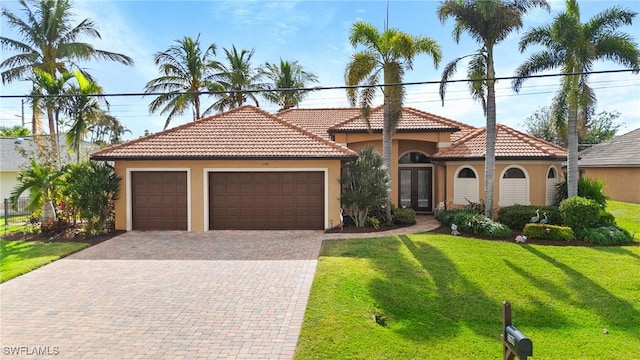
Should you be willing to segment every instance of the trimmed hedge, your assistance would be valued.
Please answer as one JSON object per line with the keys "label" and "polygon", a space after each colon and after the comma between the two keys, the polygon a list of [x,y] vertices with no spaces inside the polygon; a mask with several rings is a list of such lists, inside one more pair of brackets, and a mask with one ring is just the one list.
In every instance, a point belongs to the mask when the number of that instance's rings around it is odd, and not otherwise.
{"label": "trimmed hedge", "polygon": [[573,230],[569,227],[553,225],[540,224],[534,223],[529,223],[531,224],[526,224],[523,230],[523,234],[529,238],[534,239],[542,239],[560,241],[570,241],[575,238]]}
{"label": "trimmed hedge", "polygon": [[498,221],[514,229],[520,229],[524,228],[526,224],[530,223],[531,218],[536,215],[536,210],[539,210],[540,219],[543,219],[546,212],[549,225],[562,225],[562,219],[560,213],[559,208],[555,206],[541,207],[536,206],[514,205],[513,206],[503,207],[498,210],[497,221]]}

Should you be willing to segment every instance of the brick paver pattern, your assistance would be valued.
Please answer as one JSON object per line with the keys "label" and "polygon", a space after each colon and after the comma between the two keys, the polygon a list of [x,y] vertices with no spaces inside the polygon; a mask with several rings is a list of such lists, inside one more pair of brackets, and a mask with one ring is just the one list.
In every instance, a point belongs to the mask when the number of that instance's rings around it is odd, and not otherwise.
{"label": "brick paver pattern", "polygon": [[[372,234],[325,234],[320,231],[214,231],[206,233],[168,232],[134,232],[126,233],[0,285],[0,341],[3,358],[35,358],[34,351],[45,352],[36,358],[84,359],[199,359],[204,358],[227,359],[292,359],[302,323],[322,241],[326,239],[368,236]],[[411,228],[388,232],[383,235],[430,230],[438,223],[428,219]],[[17,351],[19,355],[11,356],[10,351]]]}

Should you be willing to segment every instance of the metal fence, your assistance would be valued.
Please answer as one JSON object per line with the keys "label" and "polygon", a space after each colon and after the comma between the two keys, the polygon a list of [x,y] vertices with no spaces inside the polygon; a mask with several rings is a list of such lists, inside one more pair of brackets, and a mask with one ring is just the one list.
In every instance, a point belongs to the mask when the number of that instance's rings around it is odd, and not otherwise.
{"label": "metal fence", "polygon": [[3,224],[6,225],[18,223],[24,223],[30,219],[31,213],[28,209],[29,198],[19,198],[14,207],[10,199],[5,198],[3,202],[2,212]]}

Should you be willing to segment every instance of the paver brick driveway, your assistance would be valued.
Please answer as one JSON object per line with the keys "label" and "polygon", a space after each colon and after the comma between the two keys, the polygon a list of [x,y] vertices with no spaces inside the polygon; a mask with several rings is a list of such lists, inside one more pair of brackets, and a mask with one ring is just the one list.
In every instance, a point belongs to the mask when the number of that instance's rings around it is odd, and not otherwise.
{"label": "paver brick driveway", "polygon": [[0,285],[1,339],[3,358],[12,358],[10,352],[19,353],[15,358],[33,358],[34,351],[44,353],[37,358],[84,358],[88,359],[175,358],[289,359],[293,356],[316,266],[323,234],[316,231],[217,231],[204,234],[180,232],[129,232]]}

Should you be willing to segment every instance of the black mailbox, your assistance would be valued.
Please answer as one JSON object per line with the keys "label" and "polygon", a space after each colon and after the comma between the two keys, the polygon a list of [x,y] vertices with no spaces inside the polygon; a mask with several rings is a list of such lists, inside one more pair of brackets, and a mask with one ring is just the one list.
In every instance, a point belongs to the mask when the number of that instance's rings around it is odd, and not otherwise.
{"label": "black mailbox", "polygon": [[507,345],[513,353],[521,359],[526,359],[527,356],[532,356],[532,344],[531,340],[527,337],[513,325],[509,325],[505,327],[504,340]]}

